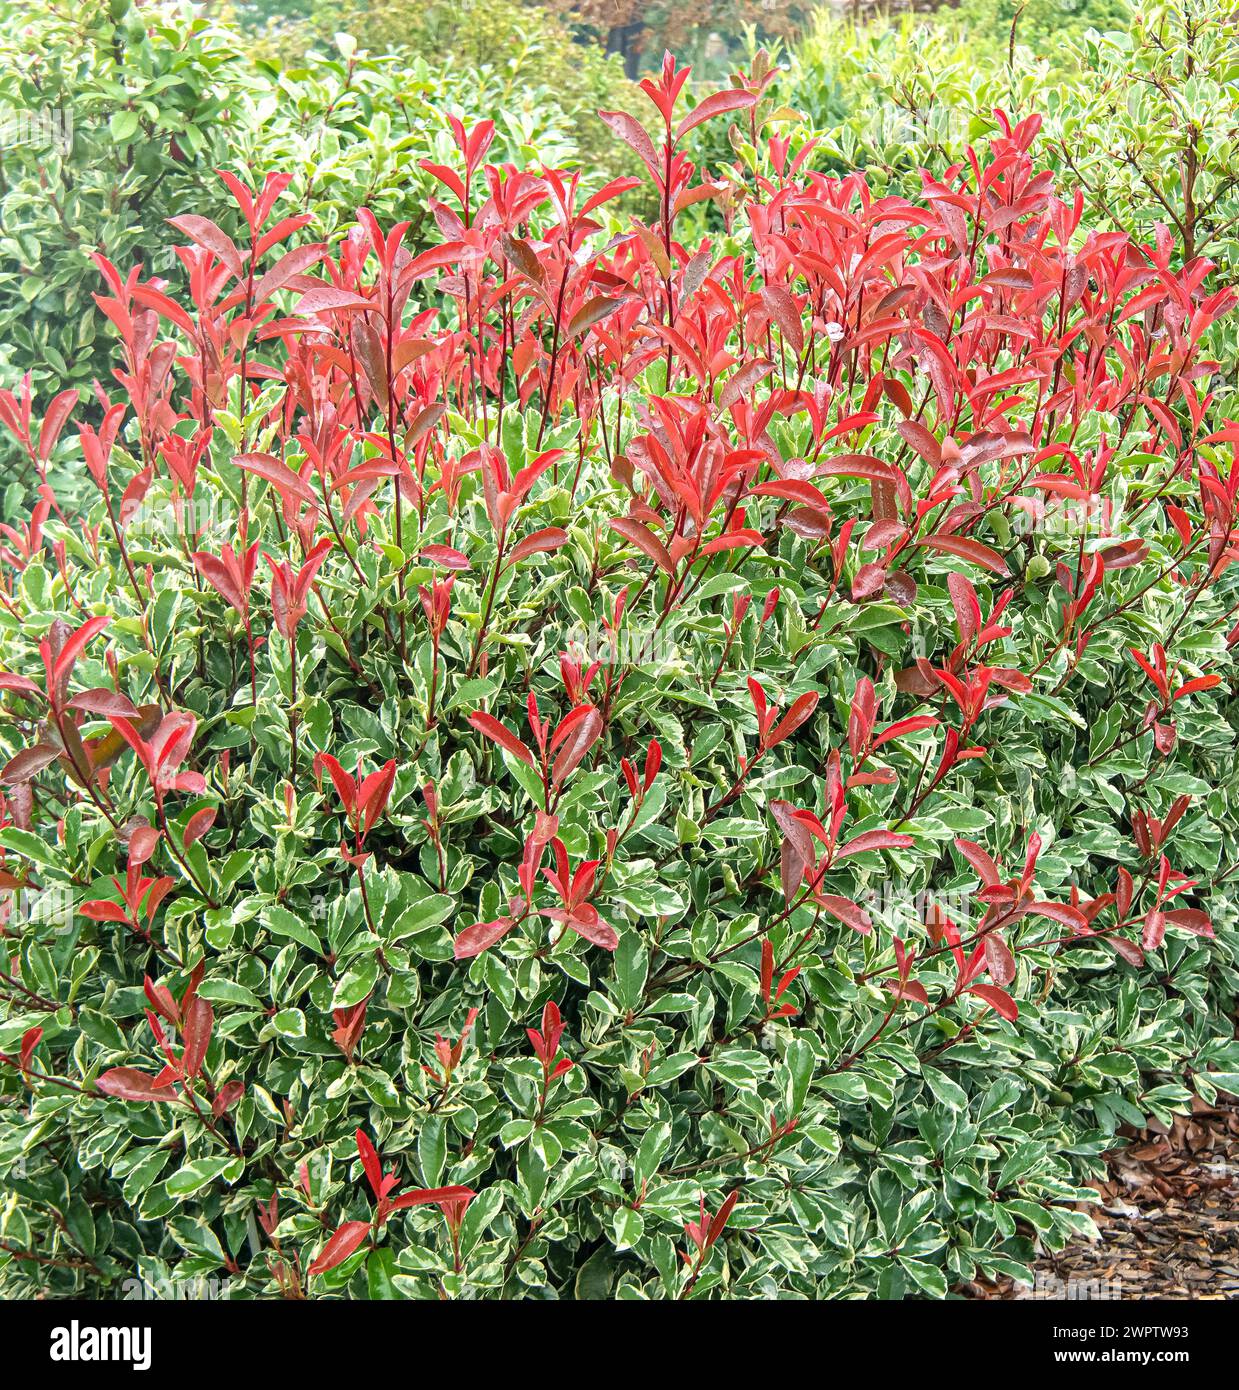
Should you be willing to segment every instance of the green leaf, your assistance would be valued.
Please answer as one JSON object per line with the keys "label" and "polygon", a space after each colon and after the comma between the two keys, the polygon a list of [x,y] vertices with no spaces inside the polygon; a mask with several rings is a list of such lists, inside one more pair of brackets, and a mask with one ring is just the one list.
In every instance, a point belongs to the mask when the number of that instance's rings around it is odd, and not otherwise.
{"label": "green leaf", "polygon": [[263,909],[260,915],[260,922],[275,936],[296,941],[306,946],[317,955],[322,955],[322,947],[318,938],[311,928],[301,919],[283,907],[272,905]]}
{"label": "green leaf", "polygon": [[645,1223],[642,1214],[628,1207],[620,1207],[614,1212],[613,1231],[615,1250],[620,1251],[630,1249],[640,1241],[644,1233]]}
{"label": "green leaf", "polygon": [[241,1175],[243,1168],[242,1159],[233,1157],[200,1158],[185,1164],[167,1179],[166,1188],[170,1195],[181,1200],[193,1196],[217,1180],[222,1179],[230,1184],[235,1182]]}
{"label": "green leaf", "polygon": [[384,931],[385,939],[394,943],[440,925],[453,912],[455,905],[451,897],[441,894],[431,894],[407,906],[390,928]]}

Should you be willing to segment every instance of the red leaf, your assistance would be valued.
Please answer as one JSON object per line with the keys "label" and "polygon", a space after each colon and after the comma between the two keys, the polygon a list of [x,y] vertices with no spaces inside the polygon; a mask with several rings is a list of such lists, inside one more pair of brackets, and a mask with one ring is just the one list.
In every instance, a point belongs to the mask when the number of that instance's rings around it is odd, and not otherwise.
{"label": "red leaf", "polygon": [[909,717],[891,724],[874,738],[872,746],[875,750],[888,742],[900,737],[934,727],[938,724],[937,717],[929,715]]}
{"label": "red leaf", "polygon": [[642,523],[632,518],[614,518],[609,523],[612,530],[623,536],[640,549],[669,575],[674,573],[675,565],[670,554],[660,540]]}
{"label": "red leaf", "polygon": [[68,703],[70,708],[107,717],[120,717],[133,720],[141,719],[140,712],[126,696],[115,691],[105,688],[95,688],[73,697]]}
{"label": "red leaf", "polygon": [[1076,934],[1086,934],[1091,930],[1088,920],[1081,911],[1068,905],[1045,902],[1035,902],[1029,910],[1033,913],[1056,921],[1071,928]]}
{"label": "red leaf", "polygon": [[993,287],[1018,291],[1031,289],[1035,283],[1033,277],[1028,270],[1013,267],[996,270],[983,277],[978,283],[978,287]]}
{"label": "red leaf", "polygon": [[704,1248],[709,1249],[718,1239],[727,1223],[739,1197],[739,1190],[731,1192],[710,1224],[709,1230],[705,1240]]}
{"label": "red leaf", "polygon": [[468,959],[478,955],[496,943],[511,930],[515,923],[511,918],[502,917],[493,921],[476,924],[466,928],[456,936],[454,947],[454,959],[459,960]]}
{"label": "red leaf", "polygon": [[1177,690],[1172,697],[1174,702],[1196,692],[1211,689],[1220,684],[1221,676],[1215,673],[1191,679]]}
{"label": "red leaf", "polygon": [[[571,734],[565,739],[551,769],[551,778],[554,785],[560,787],[602,735],[602,718],[597,709],[589,706],[573,727]],[[556,742],[562,737],[563,725],[556,734]]]}
{"label": "red leaf", "polygon": [[1164,915],[1168,923],[1204,937],[1214,937],[1214,932],[1210,918],[1204,911],[1197,909],[1185,908],[1166,911]]}
{"label": "red leaf", "polygon": [[757,93],[743,89],[729,89],[709,95],[682,119],[675,130],[674,140],[677,144],[687,132],[715,116],[736,110],[753,106],[757,99]]}
{"label": "red leaf", "polygon": [[213,1008],[207,1000],[195,996],[189,1006],[184,1021],[182,1034],[184,1045],[182,1064],[187,1075],[194,1078],[199,1072],[204,1062],[214,1023]]}
{"label": "red leaf", "polygon": [[836,859],[873,850],[905,848],[911,847],[915,842],[911,836],[889,831],[876,830],[862,833],[846,843],[836,854]]}
{"label": "red leaf", "polygon": [[124,911],[119,904],[106,900],[91,900],[83,903],[79,909],[82,915],[90,920],[97,921],[121,923],[127,923],[128,919]]}
{"label": "red leaf", "polygon": [[226,1114],[244,1095],[245,1085],[239,1081],[231,1081],[222,1086],[213,1099],[211,1107],[213,1116],[219,1118]]}
{"label": "red leaf", "polygon": [[991,856],[977,844],[966,840],[957,838],[955,842],[956,847],[974,869],[984,886],[991,887],[999,885],[1002,881],[1000,872]]}
{"label": "red leaf", "polygon": [[54,676],[57,686],[62,686],[88,642],[108,625],[111,620],[105,616],[90,619],[67,640],[55,664]]}
{"label": "red leaf", "polygon": [[661,181],[662,174],[654,147],[649,135],[635,117],[625,112],[599,111],[598,115],[605,124],[637,153],[656,178]]}
{"label": "red leaf", "polygon": [[814,901],[819,904],[828,912],[858,932],[867,935],[872,932],[872,922],[868,915],[858,904],[847,898],[829,894],[817,896]]}
{"label": "red leaf", "polygon": [[377,771],[368,775],[362,782],[357,794],[357,807],[362,816],[362,834],[368,834],[385,809],[393,787],[396,773],[396,761],[391,759]]}
{"label": "red leaf", "polygon": [[248,606],[248,598],[235,581],[232,573],[221,559],[207,552],[194,552],[191,557],[198,572],[215,591],[232,607],[244,617]]}
{"label": "red leaf", "polygon": [[865,479],[874,484],[891,484],[896,488],[906,508],[910,503],[910,490],[905,476],[901,470],[870,455],[860,454],[844,454],[820,464],[816,471],[818,476],[841,476]]}
{"label": "red leaf", "polygon": [[532,554],[554,551],[563,546],[569,540],[566,531],[556,527],[548,527],[532,533],[520,541],[509,556],[509,563],[514,564]]}
{"label": "red leaf", "polygon": [[1018,1008],[1010,996],[1002,989],[992,985],[980,984],[972,984],[968,992],[975,994],[992,1007],[1000,1016],[1009,1021],[1015,1021],[1018,1016]]}
{"label": "red leaf", "polygon": [[306,272],[322,258],[324,251],[322,244],[309,244],[289,251],[257,281],[254,287],[253,302],[259,304],[270,295],[283,288],[295,277]]}
{"label": "red leaf", "polygon": [[1144,965],[1144,953],[1135,943],[1124,937],[1112,934],[1108,934],[1102,938],[1115,952],[1131,965],[1138,968]]}
{"label": "red leaf", "polygon": [[348,291],[328,286],[324,286],[308,291],[294,306],[293,313],[299,316],[313,316],[325,311],[354,310],[373,307],[364,297]]}
{"label": "red leaf", "polygon": [[574,909],[566,924],[592,944],[613,953],[618,947],[618,936],[612,927],[602,919],[591,905],[583,904]]}
{"label": "red leaf", "polygon": [[536,766],[535,759],[531,751],[519,738],[493,717],[483,712],[476,712],[468,717],[468,722],[483,735],[499,745],[530,767]]}
{"label": "red leaf", "polygon": [[269,454],[253,453],[236,456],[233,461],[239,467],[271,483],[283,497],[294,496],[308,505],[318,507],[319,501],[309,483],[280,460]]}
{"label": "red leaf", "polygon": [[984,949],[986,964],[992,979],[997,986],[1004,987],[1008,985],[1014,980],[1016,973],[1016,963],[1010,950],[996,931],[988,931],[984,938]]}
{"label": "red leaf", "polygon": [[198,840],[210,830],[216,818],[217,810],[213,807],[208,807],[200,810],[190,817],[185,829],[183,839],[183,845],[186,849]]}
{"label": "red leaf", "polygon": [[358,1128],[355,1133],[356,1142],[364,1173],[376,1199],[383,1197],[381,1162],[373,1144],[363,1130]]}
{"label": "red leaf", "polygon": [[763,744],[767,748],[773,748],[792,734],[810,718],[818,703],[819,695],[815,690],[803,694],[795,700],[785,716],[772,729]]}
{"label": "red leaf", "polygon": [[947,583],[954,608],[961,641],[969,644],[981,628],[982,616],[975,590],[967,577],[953,570],[948,576]]}
{"label": "red leaf", "polygon": [[312,1277],[326,1272],[347,1260],[361,1246],[370,1231],[370,1223],[365,1221],[350,1221],[340,1226],[328,1241],[318,1256],[309,1267],[308,1275]]}
{"label": "red leaf", "polygon": [[443,568],[456,571],[470,570],[471,566],[467,557],[461,552],[450,547],[439,545],[428,545],[422,548],[419,557]]}
{"label": "red leaf", "polygon": [[95,1082],[96,1090],[106,1095],[134,1102],[161,1102],[172,1098],[171,1092],[163,1088],[155,1089],[156,1078],[130,1067],[117,1067],[102,1073]]}
{"label": "red leaf", "polygon": [[749,496],[774,496],[786,501],[793,501],[826,512],[827,502],[822,493],[810,483],[799,479],[789,478],[764,482],[749,489]]}
{"label": "red leaf", "polygon": [[1005,561],[997,552],[980,542],[970,538],[951,535],[936,535],[918,541],[916,545],[944,552],[977,564],[999,575],[1006,576],[1008,571]]}
{"label": "red leaf", "polygon": [[155,828],[143,823],[135,828],[129,838],[128,847],[128,863],[140,867],[150,860],[158,844],[161,832]]}
{"label": "red leaf", "polygon": [[699,554],[704,556],[743,547],[751,548],[764,547],[765,539],[760,533],[748,528],[726,532],[716,537],[701,547]]}
{"label": "red leaf", "polygon": [[33,1053],[43,1035],[44,1029],[38,1025],[26,1030],[21,1039],[19,1056],[20,1067],[23,1072],[29,1071]]}
{"label": "red leaf", "polygon": [[470,1199],[476,1196],[476,1192],[470,1187],[463,1185],[450,1185],[433,1189],[418,1189],[403,1193],[396,1197],[391,1204],[393,1210],[405,1209],[417,1206]]}
{"label": "red leaf", "polygon": [[793,296],[785,289],[776,285],[766,285],[760,293],[767,314],[778,326],[784,338],[798,357],[804,351],[804,327],[799,308]]}
{"label": "red leaf", "polygon": [[65,424],[78,401],[78,392],[74,389],[67,389],[56,396],[46,412],[39,435],[38,452],[40,460],[46,463]]}
{"label": "red leaf", "polygon": [[622,300],[609,298],[602,296],[595,296],[585,303],[573,316],[568,325],[568,339],[575,339],[585,333],[592,327],[606,318],[620,306]]}
{"label": "red leaf", "polygon": [[189,214],[167,219],[172,226],[198,245],[212,252],[238,280],[244,275],[240,253],[234,242],[216,223],[203,216]]}
{"label": "red leaf", "polygon": [[10,759],[0,774],[0,779],[7,784],[20,784],[30,780],[59,757],[60,751],[56,747],[46,744],[38,744],[31,748],[23,750]]}
{"label": "red leaf", "polygon": [[9,690],[24,696],[32,696],[41,700],[46,698],[43,693],[34,682],[27,678],[13,673],[0,672],[0,690]]}
{"label": "red leaf", "polygon": [[929,1002],[929,996],[924,986],[917,981],[911,980],[901,982],[894,980],[883,981],[885,987],[892,995],[901,1000],[910,1000],[928,1006]]}

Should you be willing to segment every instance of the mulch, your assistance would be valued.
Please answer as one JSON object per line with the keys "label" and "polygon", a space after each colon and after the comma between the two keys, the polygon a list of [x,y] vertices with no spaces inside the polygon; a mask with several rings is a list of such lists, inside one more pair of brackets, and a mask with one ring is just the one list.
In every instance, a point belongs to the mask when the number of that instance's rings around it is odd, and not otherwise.
{"label": "mulch", "polygon": [[1030,1288],[1003,1276],[995,1284],[980,1278],[960,1291],[976,1299],[1098,1299],[1239,1300],[1239,1101],[1209,1106],[1197,1098],[1190,1116],[1177,1117],[1170,1128],[1155,1124],[1144,1130],[1124,1130],[1127,1145],[1108,1154],[1109,1178],[1093,1185],[1100,1194],[1100,1204],[1080,1204],[1096,1225],[1095,1238],[1078,1238],[1058,1253],[1042,1250],[1033,1267],[1037,1282]]}

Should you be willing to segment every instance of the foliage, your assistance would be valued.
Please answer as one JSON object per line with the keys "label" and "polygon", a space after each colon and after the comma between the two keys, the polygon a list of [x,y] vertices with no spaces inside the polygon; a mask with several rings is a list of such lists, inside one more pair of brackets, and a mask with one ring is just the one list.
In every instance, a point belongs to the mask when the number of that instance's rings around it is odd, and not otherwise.
{"label": "foliage", "polygon": [[[204,20],[191,21],[166,8],[134,9],[126,4],[49,5],[36,11],[5,1],[0,14],[0,97],[8,110],[45,117],[49,128],[6,147],[3,200],[0,204],[4,263],[0,278],[0,342],[8,376],[34,369],[44,381],[87,382],[103,369],[111,344],[95,345],[101,322],[89,296],[93,281],[90,253],[100,246],[121,259],[146,258],[165,241],[163,219],[191,195],[200,175],[196,161],[219,162],[232,121],[227,75],[238,57],[223,32]],[[147,268],[170,270],[171,252]]]}
{"label": "foliage", "polygon": [[815,6],[805,0],[652,0],[545,0],[548,5],[569,20],[578,32],[624,55],[631,72],[655,69],[661,54],[669,48],[680,53],[692,51],[698,60],[711,66],[746,39],[760,41],[789,40],[804,26]]}
{"label": "foliage", "polygon": [[1227,266],[1235,265],[1235,220],[1238,213],[1239,20],[1228,0],[1166,0],[1125,14],[1125,6],[1099,5],[1052,35],[1039,9],[1021,8],[1012,65],[1008,21],[982,24],[966,6],[930,21],[920,16],[856,28],[825,18],[795,51],[790,84],[779,93],[823,135],[824,148],[844,166],[888,171],[904,187],[919,187],[919,169],[927,162],[964,159],[968,144],[996,130],[995,110],[1038,111],[1045,121],[1044,150],[1067,187],[1085,187],[1098,222],[1150,235],[1156,220],[1173,225],[1188,257],[1205,253]]}
{"label": "foliage", "polygon": [[[347,33],[363,51],[394,57],[422,83],[446,73],[472,77],[479,87],[476,104],[467,110],[522,111],[528,118],[547,108],[563,112],[562,125],[577,147],[558,153],[547,148],[545,157],[556,162],[574,153],[596,170],[615,161],[615,146],[597,133],[596,109],[625,101],[627,85],[618,59],[605,57],[595,45],[579,43],[551,11],[514,0],[435,0],[431,4],[394,0],[363,4],[353,0],[331,0],[313,8],[308,16],[269,15],[262,40],[279,59],[302,63],[309,47],[329,45],[337,32]],[[253,5],[238,10],[243,19],[252,15]]]}
{"label": "foliage", "polygon": [[1229,284],[1239,275],[1239,15],[1233,5],[1206,0],[1177,0],[1173,3],[1141,7],[1128,33],[1089,36],[1082,48],[1089,80],[1055,101],[1053,134],[1060,156],[1099,214],[1125,218],[1145,236],[1156,222],[1165,221],[1175,230],[1187,257],[1206,255],[1220,263]]}
{"label": "foliage", "polygon": [[[836,169],[865,168],[877,188],[915,194],[924,168],[967,159],[969,147],[997,130],[996,111],[1039,112],[1044,120],[1041,151],[1064,188],[1083,190],[1095,225],[1150,238],[1162,222],[1174,231],[1187,260],[1199,255],[1218,263],[1220,284],[1233,285],[1239,276],[1239,17],[1229,0],[1169,0],[1135,9],[1127,27],[1025,46],[1032,9],[1021,14],[1014,66],[997,30],[951,18],[913,19],[856,29],[825,21],[796,49],[789,81],[771,94],[804,114],[806,127],[822,136],[819,150]],[[1239,371],[1239,345],[1227,324],[1209,339],[1208,351],[1224,363],[1223,381],[1233,384]]]}
{"label": "foliage", "polygon": [[[413,220],[415,237],[431,233],[430,180],[419,161],[445,159],[451,144],[444,111],[476,118],[483,108],[500,110],[495,157],[523,164],[538,157],[558,163],[577,155],[573,124],[545,91],[514,100],[510,87],[494,75],[360,56],[349,39],[295,67],[254,58],[243,36],[179,3],[129,7],[123,0],[86,0],[85,5],[16,6],[0,0],[0,104],[48,119],[46,135],[5,149],[5,184],[0,197],[0,368],[8,381],[31,371],[35,386],[81,386],[108,377],[110,351],[92,295],[97,285],[91,257],[98,250],[119,263],[141,262],[147,275],[170,276],[179,264],[166,238],[166,221],[191,203],[233,232],[238,228],[234,210],[214,170],[241,171],[277,166],[294,175],[289,197],[312,216],[310,235],[331,236],[365,203],[387,218]],[[10,453],[3,459],[8,483],[19,466]]]}
{"label": "foliage", "polygon": [[1090,30],[1105,32],[1127,29],[1134,8],[1128,0],[960,0],[959,5],[934,17],[936,22],[959,26],[967,32],[972,46],[993,53],[1008,51],[1013,25],[1018,42],[1051,63],[1069,69],[1073,66],[1072,53],[1065,45]]}
{"label": "foliage", "polygon": [[[1236,987],[1235,657],[1239,425],[1216,412],[1202,339],[1233,301],[1162,232],[1146,242],[1091,225],[1036,161],[1038,119],[1010,124],[908,199],[812,170],[812,146],[762,138],[758,167],[729,187],[701,181],[681,142],[713,121],[749,130],[757,91],[743,85],[686,105],[683,69],[644,83],[654,134],[625,110],[602,119],[639,160],[659,212],[616,231],[608,211],[629,183],[496,165],[491,122],[453,123],[454,153],[431,167],[439,241],[424,251],[366,209],[322,239],[286,173],[227,182],[234,235],[187,202],[175,215],[181,270],[168,285],[100,259],[102,304],[120,339],[121,373],[91,424],[69,419],[72,398],[0,396],[0,420],[37,456],[41,439],[77,449],[95,500],[61,517],[46,497],[2,550],[3,883],[19,891],[1,938],[0,1278],[5,1295],[113,1292],[122,1278],[227,1277],[231,1297],[940,1297],[977,1270],[1024,1274],[1034,1238],[1052,1247],[1086,1226],[1087,1180],[1121,1128],[1239,1087],[1239,1056],[1226,1015]],[[689,210],[716,196],[731,200],[729,231],[706,238]]]}

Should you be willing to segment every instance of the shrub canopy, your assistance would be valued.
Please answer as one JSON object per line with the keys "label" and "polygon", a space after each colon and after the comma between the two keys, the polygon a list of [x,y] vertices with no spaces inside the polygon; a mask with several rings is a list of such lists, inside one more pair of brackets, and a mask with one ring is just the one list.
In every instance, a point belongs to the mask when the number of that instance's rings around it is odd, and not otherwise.
{"label": "shrub canopy", "polygon": [[[1172,235],[1098,231],[1037,163],[1038,118],[1015,121],[907,197],[815,169],[815,148],[770,137],[749,176],[701,181],[682,142],[709,121],[754,141],[765,68],[694,105],[668,58],[643,115],[601,114],[639,162],[658,213],[648,221],[611,220],[631,182],[492,162],[493,124],[452,122],[453,154],[424,163],[437,244],[410,249],[411,228],[362,211],[323,237],[284,172],[224,178],[234,233],[186,202],[172,214],[179,269],[164,280],[99,257],[99,304],[119,339],[119,368],[92,400],[20,389],[0,397],[0,417],[37,472],[61,438],[92,501],[68,512],[49,488],[2,549],[3,883],[17,891],[0,945],[0,1164],[12,1195],[0,1214],[4,1293],[108,1293],[125,1277],[227,1277],[233,1296],[940,1296],[978,1271],[1024,1275],[1034,1237],[1053,1247],[1086,1226],[1087,1179],[1118,1130],[1239,1086],[1239,1052],[1219,1019],[1234,990],[1234,714],[1236,423],[1215,415],[1203,337],[1232,304],[1200,257],[1181,264]],[[705,235],[690,209],[721,200],[727,227]]]}

